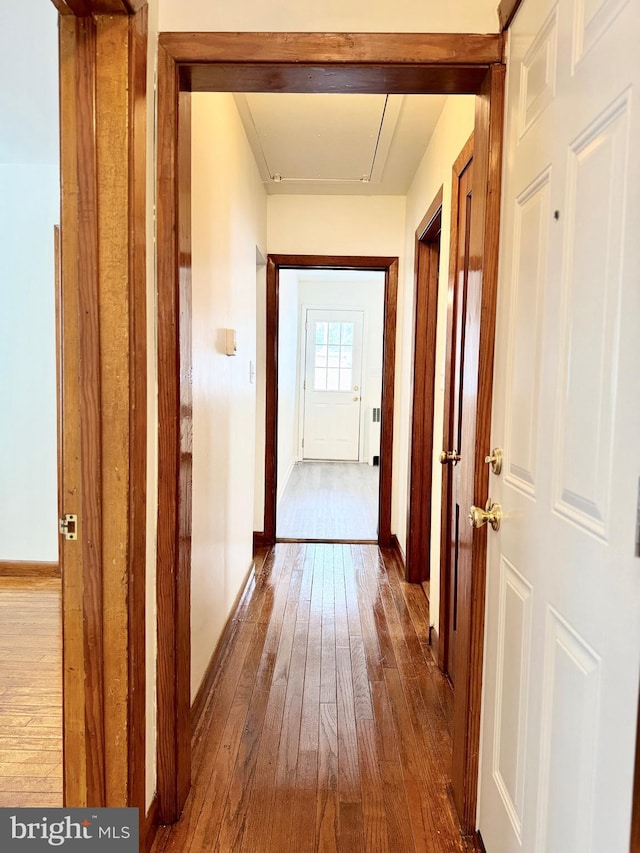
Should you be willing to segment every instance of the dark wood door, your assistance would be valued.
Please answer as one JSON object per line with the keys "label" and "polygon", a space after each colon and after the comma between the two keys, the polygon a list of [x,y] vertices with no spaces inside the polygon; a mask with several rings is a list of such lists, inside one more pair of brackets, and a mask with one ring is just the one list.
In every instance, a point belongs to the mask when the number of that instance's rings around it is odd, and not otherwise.
{"label": "dark wood door", "polygon": [[441,666],[456,687],[456,640],[459,616],[458,597],[459,582],[460,526],[466,522],[466,514],[461,503],[460,482],[464,390],[463,383],[465,352],[465,320],[467,301],[472,192],[472,146],[468,143],[457,162],[454,171],[449,298],[449,312],[447,336],[447,355],[445,379],[445,413],[443,434],[442,541],[442,579],[445,605],[442,620]]}

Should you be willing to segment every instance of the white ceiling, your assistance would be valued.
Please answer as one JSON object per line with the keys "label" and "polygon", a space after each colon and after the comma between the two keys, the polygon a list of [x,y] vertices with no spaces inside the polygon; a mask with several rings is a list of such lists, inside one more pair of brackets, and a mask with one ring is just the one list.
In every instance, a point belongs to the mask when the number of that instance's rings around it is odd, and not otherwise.
{"label": "white ceiling", "polygon": [[430,139],[445,102],[445,96],[390,95],[249,93],[234,96],[267,193],[402,195],[406,193]]}

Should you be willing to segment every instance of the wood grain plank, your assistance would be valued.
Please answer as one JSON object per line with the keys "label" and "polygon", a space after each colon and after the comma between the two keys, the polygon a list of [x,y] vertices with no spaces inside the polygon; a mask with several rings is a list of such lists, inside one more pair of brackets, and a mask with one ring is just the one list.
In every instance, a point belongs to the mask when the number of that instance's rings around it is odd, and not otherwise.
{"label": "wood grain plank", "polygon": [[59,578],[61,574],[59,562],[7,561],[0,561],[0,576],[14,578],[14,577],[37,578]]}
{"label": "wood grain plank", "polygon": [[502,60],[502,39],[495,35],[455,34],[284,33],[161,33],[160,44],[180,63],[205,64],[209,62],[228,63],[241,62],[249,56],[254,62],[267,63],[291,62],[324,65],[348,62],[360,64],[403,66],[419,64],[450,66],[458,64],[486,66]]}
{"label": "wood grain plank", "polygon": [[[63,801],[62,760],[62,636],[61,581],[4,578],[0,584],[0,637],[9,659],[0,664],[0,804],[17,807],[40,805],[61,806]],[[33,664],[19,658],[21,651],[35,659]],[[45,656],[38,653],[44,646],[50,653]]]}
{"label": "wood grain plank", "polygon": [[[153,851],[239,850],[248,853],[307,853],[363,850],[390,853],[421,850],[454,853],[475,849],[460,833],[448,787],[451,738],[440,744],[447,708],[438,691],[446,681],[418,642],[410,602],[414,591],[403,581],[395,562],[385,569],[376,546],[278,544],[257,572],[250,594],[258,603],[243,599],[231,620],[228,649],[215,674],[194,744],[194,784],[182,818],[171,830],[159,832]],[[381,681],[369,683],[363,625],[377,626],[373,611],[383,598],[396,615],[388,640],[408,659],[399,667],[384,667]],[[324,689],[336,701],[322,702],[324,676]],[[413,609],[424,616],[419,599]],[[346,641],[336,646],[336,634]],[[240,617],[252,612],[250,622]]]}

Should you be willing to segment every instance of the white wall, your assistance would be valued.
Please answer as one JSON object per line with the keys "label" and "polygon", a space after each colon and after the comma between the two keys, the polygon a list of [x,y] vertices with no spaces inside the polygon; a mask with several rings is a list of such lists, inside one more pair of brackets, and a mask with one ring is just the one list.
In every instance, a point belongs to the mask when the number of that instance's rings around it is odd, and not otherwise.
{"label": "white wall", "polygon": [[400,256],[404,248],[404,196],[325,196],[275,195],[268,197],[268,251],[272,253],[344,255]]}
{"label": "white wall", "polygon": [[[250,383],[249,362],[256,359],[256,245],[264,252],[266,240],[266,197],[232,95],[204,93],[192,95],[192,141],[193,361],[193,473],[192,609],[192,697],[196,693],[236,597],[252,561],[255,423],[255,383]],[[224,354],[224,328],[237,329],[237,356],[228,357]]]}
{"label": "white wall", "polygon": [[57,469],[54,226],[60,221],[59,206],[57,14],[52,4],[29,0],[19,4],[3,4],[0,13],[0,223],[0,560],[57,561]]}
{"label": "white wall", "polygon": [[[362,428],[362,439],[360,443],[360,461],[369,461],[370,452],[371,408],[380,406],[381,400],[383,344],[384,326],[384,273],[368,273],[372,277],[367,281],[340,280],[338,272],[331,281],[300,281],[300,307],[302,312],[305,308],[322,308],[361,309],[364,313],[363,346],[363,368],[361,392],[362,408],[361,424]],[[372,452],[379,455],[379,434],[378,441]]]}
{"label": "white wall", "polygon": [[277,499],[280,500],[297,457],[298,435],[298,359],[299,337],[299,297],[298,276],[294,270],[282,270],[280,274],[279,287],[278,388],[278,437],[277,460]]}
{"label": "white wall", "polygon": [[325,0],[321,3],[307,0],[265,2],[260,0],[245,0],[241,3],[232,3],[221,0],[161,0],[160,30],[263,31],[410,32],[498,32],[497,0],[449,0],[445,3],[426,3],[422,0],[397,0],[393,3],[383,0]]}
{"label": "white wall", "polygon": [[410,344],[413,334],[413,319],[415,232],[440,188],[443,187],[443,203],[437,329],[435,395],[435,429],[432,504],[432,519],[430,611],[431,624],[439,626],[439,585],[441,486],[441,467],[438,461],[443,423],[444,363],[449,259],[452,166],[473,130],[475,102],[474,96],[451,96],[448,100],[407,195],[406,218],[406,234],[403,295],[399,305],[398,323],[402,330],[401,336],[408,344],[402,348],[399,368],[402,378],[396,403],[398,415],[396,422],[397,428],[398,455],[394,460],[394,490],[397,512],[393,529],[397,534],[401,547],[406,550],[406,529],[410,435],[412,348]]}

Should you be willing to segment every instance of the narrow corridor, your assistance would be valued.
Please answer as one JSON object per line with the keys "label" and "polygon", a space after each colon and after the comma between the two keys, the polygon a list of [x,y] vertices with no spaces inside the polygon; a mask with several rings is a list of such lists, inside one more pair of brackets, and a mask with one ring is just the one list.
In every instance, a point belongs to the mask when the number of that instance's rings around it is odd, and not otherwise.
{"label": "narrow corridor", "polygon": [[446,853],[477,849],[461,836],[446,780],[451,753],[452,696],[428,649],[428,606],[421,587],[404,583],[394,554],[370,545],[278,544],[261,562],[229,627],[230,636],[194,742],[193,787],[180,823],[159,830],[153,851],[165,851],[245,851],[249,853],[295,851],[369,851]]}

